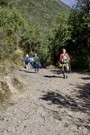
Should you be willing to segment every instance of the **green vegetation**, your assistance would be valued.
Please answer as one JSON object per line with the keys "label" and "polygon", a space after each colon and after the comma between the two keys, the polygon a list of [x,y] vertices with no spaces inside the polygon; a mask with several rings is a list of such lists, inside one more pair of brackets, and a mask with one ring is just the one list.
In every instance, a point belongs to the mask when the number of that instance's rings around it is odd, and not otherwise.
{"label": "green vegetation", "polygon": [[56,19],[60,13],[64,11],[67,15],[70,13],[70,8],[58,0],[26,0],[28,1],[24,0],[23,1],[21,0],[17,1],[14,6],[23,14],[27,21],[28,23],[29,21],[32,25],[37,26],[39,26],[46,32],[50,30],[54,25],[54,24],[56,21]]}
{"label": "green vegetation", "polygon": [[68,42],[68,49],[69,47],[71,52],[70,53],[73,59],[72,60],[72,65],[76,68],[83,68],[81,69],[89,68],[90,66],[90,45],[89,47],[90,43],[90,39],[89,36],[90,38],[89,29],[89,15],[85,14],[84,15],[82,11],[73,10],[71,14],[70,15],[68,22],[69,26],[69,30],[71,37],[70,41],[69,39]]}
{"label": "green vegetation", "polygon": [[[45,1],[39,0],[34,0],[36,1],[30,0],[32,1],[28,0],[15,0],[9,1],[11,0],[5,1],[7,0],[1,0],[0,3],[0,4],[2,8],[0,8],[0,49],[2,53],[0,53],[0,60],[2,64],[4,60],[6,64],[5,67],[7,66],[7,63],[11,64],[14,60],[15,65],[16,64],[23,60],[23,54],[20,50],[22,49],[26,55],[26,53],[33,54],[36,52],[40,55],[40,57],[41,61],[44,66],[50,63],[51,59],[51,54],[48,46],[50,41],[48,40],[49,34],[52,30],[56,23],[56,19],[61,12],[62,12],[64,8],[66,13],[70,13],[70,8],[62,3],[56,0],[51,1],[49,0],[43,0]],[[7,59],[10,61],[12,62],[8,62]],[[17,55],[17,50],[19,50]],[[21,56],[22,58],[22,59],[20,58]],[[20,51],[20,55],[19,53]]]}
{"label": "green vegetation", "polygon": [[0,3],[1,6],[0,11],[0,51],[3,53],[0,53],[0,62],[6,66],[5,63],[11,65],[10,62],[14,67],[14,64],[22,63],[23,57],[24,54],[28,53],[28,54],[33,56],[35,52],[37,52],[40,58],[42,66],[46,66],[50,64],[58,65],[59,56],[63,47],[65,47],[70,55],[71,57],[71,66],[75,68],[79,68],[88,69],[90,66],[90,59],[89,55],[90,49],[89,45],[90,41],[89,36],[89,18],[88,5],[88,1],[84,3],[83,2],[78,0],[79,2],[78,6],[82,8],[80,10],[76,9],[71,10],[70,8],[58,0],[26,0],[12,0],[5,1],[7,0],[1,0]]}
{"label": "green vegetation", "polygon": [[4,60],[8,58],[12,60],[15,58],[13,57],[16,49],[18,48],[20,39],[20,34],[22,33],[25,26],[25,19],[22,17],[20,12],[14,8],[13,9],[5,8],[1,8],[0,11],[0,49],[2,53],[0,53],[0,60]]}
{"label": "green vegetation", "polygon": [[9,88],[9,87],[6,82],[4,82],[0,81],[0,109],[4,102],[6,102],[7,102],[7,101],[11,95]]}
{"label": "green vegetation", "polygon": [[85,13],[81,10],[79,10],[73,9],[68,19],[66,21],[65,17],[61,16],[60,18],[61,20],[58,26],[58,23],[57,26],[53,33],[54,33],[54,35],[52,39],[51,46],[53,43],[52,49],[51,51],[54,57],[53,58],[54,64],[58,65],[58,59],[62,49],[64,47],[66,48],[68,53],[70,54],[71,58],[71,64],[72,68],[89,69],[90,67],[90,41],[89,26],[90,28],[89,21],[89,14],[83,14]]}

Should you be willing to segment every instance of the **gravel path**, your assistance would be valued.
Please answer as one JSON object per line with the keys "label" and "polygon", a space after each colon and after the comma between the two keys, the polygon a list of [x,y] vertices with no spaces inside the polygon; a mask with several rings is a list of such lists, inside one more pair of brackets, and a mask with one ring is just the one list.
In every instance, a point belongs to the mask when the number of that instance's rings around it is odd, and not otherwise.
{"label": "gravel path", "polygon": [[26,91],[24,95],[21,99],[19,99],[15,105],[8,107],[7,111],[0,117],[0,135],[90,135],[90,83],[90,76],[85,74],[79,73],[70,73],[68,79],[64,79],[62,78],[62,74],[60,74],[58,70],[54,69],[41,69],[39,73],[34,73],[33,69],[29,72],[24,69],[23,70],[17,71],[15,74],[16,77],[22,81],[27,83],[28,86]]}

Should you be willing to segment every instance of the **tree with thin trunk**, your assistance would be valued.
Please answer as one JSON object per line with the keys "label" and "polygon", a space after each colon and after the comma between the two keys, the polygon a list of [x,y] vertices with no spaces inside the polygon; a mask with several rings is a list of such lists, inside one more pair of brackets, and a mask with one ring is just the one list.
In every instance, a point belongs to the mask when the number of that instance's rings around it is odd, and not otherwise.
{"label": "tree with thin trunk", "polygon": [[77,6],[81,8],[85,13],[86,14],[88,14],[90,9],[90,0],[77,0]]}

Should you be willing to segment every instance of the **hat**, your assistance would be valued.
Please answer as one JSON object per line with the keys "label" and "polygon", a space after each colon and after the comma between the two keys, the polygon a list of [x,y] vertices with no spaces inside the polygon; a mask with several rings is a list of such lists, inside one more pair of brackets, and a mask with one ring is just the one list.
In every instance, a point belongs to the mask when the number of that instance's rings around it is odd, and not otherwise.
{"label": "hat", "polygon": [[30,56],[27,54],[26,57],[27,58]]}
{"label": "hat", "polygon": [[37,56],[37,53],[35,53],[35,56]]}

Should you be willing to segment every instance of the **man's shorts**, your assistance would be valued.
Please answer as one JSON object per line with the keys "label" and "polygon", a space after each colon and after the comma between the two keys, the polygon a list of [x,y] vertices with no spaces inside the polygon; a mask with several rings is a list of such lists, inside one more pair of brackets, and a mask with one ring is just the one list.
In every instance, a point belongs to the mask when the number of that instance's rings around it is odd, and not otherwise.
{"label": "man's shorts", "polygon": [[66,64],[62,64],[62,71],[66,70],[65,69],[69,71],[69,64],[68,63]]}

